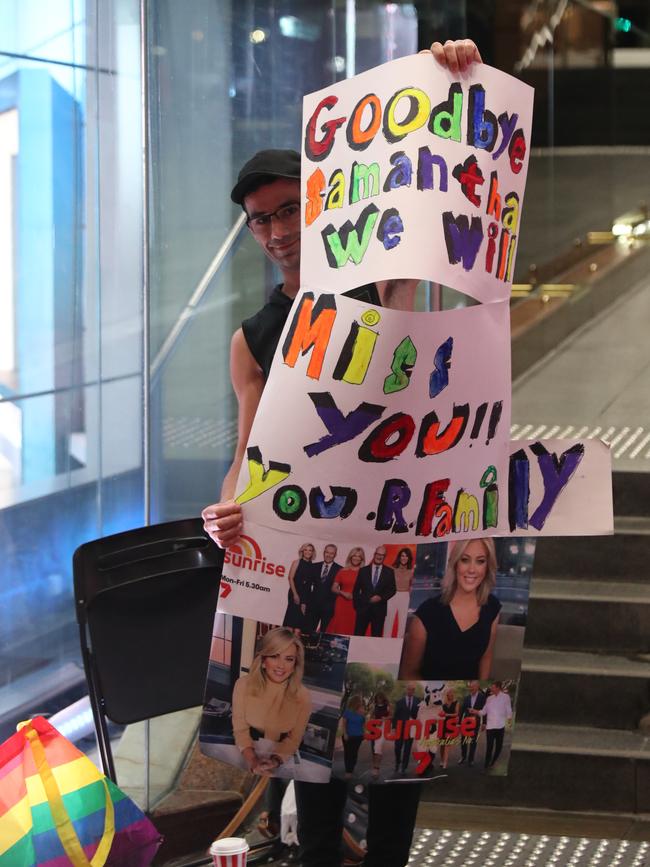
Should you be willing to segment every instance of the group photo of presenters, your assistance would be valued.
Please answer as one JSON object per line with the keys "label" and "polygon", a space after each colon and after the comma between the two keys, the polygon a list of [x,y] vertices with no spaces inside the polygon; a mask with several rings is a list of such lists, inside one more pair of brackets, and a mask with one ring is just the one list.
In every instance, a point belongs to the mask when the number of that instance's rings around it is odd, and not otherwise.
{"label": "group photo of presenters", "polygon": [[381,545],[371,550],[358,546],[349,547],[339,563],[339,545],[326,543],[320,552],[312,542],[306,541],[301,544],[288,572],[287,606],[282,625],[298,630],[314,632],[318,631],[349,636],[400,637],[404,634],[408,612],[410,591],[413,578],[416,546]]}
{"label": "group photo of presenters", "polygon": [[339,729],[340,738],[334,755],[333,773],[348,779],[370,782],[425,778],[440,774],[458,773],[454,769],[462,766],[499,775],[506,774],[513,724],[513,705],[516,698],[517,682],[485,681],[474,680],[466,681],[429,682],[393,681],[386,673],[368,666],[354,664],[348,686],[354,691],[345,699]]}

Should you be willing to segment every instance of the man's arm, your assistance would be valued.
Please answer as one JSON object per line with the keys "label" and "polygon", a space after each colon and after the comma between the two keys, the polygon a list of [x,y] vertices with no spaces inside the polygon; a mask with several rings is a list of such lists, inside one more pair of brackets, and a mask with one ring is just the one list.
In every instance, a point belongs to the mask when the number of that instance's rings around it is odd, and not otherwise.
{"label": "man's arm", "polygon": [[231,343],[230,362],[230,370],[231,380],[238,403],[238,439],[233,461],[222,485],[220,502],[212,504],[202,510],[205,531],[220,547],[225,548],[237,542],[242,530],[242,514],[240,505],[234,502],[235,488],[253,421],[265,384],[263,373],[250,352],[242,331],[238,329],[233,336]]}

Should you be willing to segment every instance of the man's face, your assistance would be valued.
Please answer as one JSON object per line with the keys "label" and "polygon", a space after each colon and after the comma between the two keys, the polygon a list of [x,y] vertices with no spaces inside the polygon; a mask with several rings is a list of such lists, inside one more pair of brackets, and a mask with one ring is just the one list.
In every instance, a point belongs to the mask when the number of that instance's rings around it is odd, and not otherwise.
{"label": "man's face", "polygon": [[475,694],[478,692],[479,688],[479,682],[475,680],[474,680],[469,683],[470,688],[470,693]]}
{"label": "man's face", "polygon": [[382,565],[384,561],[386,554],[386,550],[384,547],[380,547],[375,550],[373,561],[376,565]]}
{"label": "man's face", "polygon": [[413,696],[415,692],[415,686],[412,684],[408,684],[406,688],[406,693],[407,697],[413,697]]}
{"label": "man's face", "polygon": [[325,547],[323,554],[323,558],[324,562],[329,564],[333,562],[337,552],[337,547],[330,545]]}
{"label": "man's face", "polygon": [[[253,236],[265,253],[283,272],[300,270],[300,182],[294,179],[280,178],[259,188],[244,198],[244,204]],[[273,216],[262,226],[255,223],[256,218],[263,218],[291,205],[297,205],[296,214],[289,219]]]}

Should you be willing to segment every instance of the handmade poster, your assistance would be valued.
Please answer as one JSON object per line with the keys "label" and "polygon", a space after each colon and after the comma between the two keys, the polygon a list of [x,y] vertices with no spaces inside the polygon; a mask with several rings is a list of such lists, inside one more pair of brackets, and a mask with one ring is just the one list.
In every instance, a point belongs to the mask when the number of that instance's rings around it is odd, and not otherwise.
{"label": "handmade poster", "polygon": [[[528,605],[529,588],[536,542],[529,538],[508,538],[494,539],[487,537],[444,545],[427,544],[418,546],[408,605],[408,618],[398,674],[399,680],[422,680],[517,679],[520,670]],[[478,618],[468,623],[464,621],[458,597],[475,600]]]}
{"label": "handmade poster", "polygon": [[[362,783],[398,782],[467,775],[468,783],[479,768],[503,776],[507,769],[535,549],[535,540],[505,538],[445,544],[419,544],[412,562],[405,644],[397,665],[393,646],[384,640],[374,646],[350,639],[340,726],[332,773]],[[470,592],[473,585],[481,611],[478,622],[462,631],[451,606],[458,585]],[[422,654],[415,658],[408,644],[416,623],[423,631],[434,630],[421,645]]]}
{"label": "handmade poster", "polygon": [[[260,619],[277,625],[354,637],[349,650],[356,660],[373,660],[380,652],[384,661],[399,663],[407,620],[430,598],[438,595],[447,562],[448,546],[444,543],[409,544],[395,541],[387,545],[362,538],[344,544],[247,525],[248,533],[225,552],[218,606],[219,612]],[[497,597],[514,593],[518,600],[520,620],[516,623],[499,618],[499,665],[484,672],[497,677],[513,674],[510,660],[520,659],[527,601],[527,585],[535,546],[528,538],[515,537],[487,542],[496,545],[498,566],[495,575]],[[405,676],[423,679],[429,672],[413,667]],[[464,677],[474,676],[474,668],[461,671]],[[449,669],[436,669],[437,678]],[[368,601],[371,596],[380,596],[372,605]],[[378,637],[382,639],[381,652],[376,643]],[[520,565],[515,568],[512,562],[513,555]],[[513,588],[514,575],[519,583]]]}
{"label": "handmade poster", "polygon": [[[362,582],[372,571],[374,563],[380,563],[382,578],[379,590],[388,596],[380,634],[383,639],[398,639],[392,658],[399,660],[407,615],[417,546],[396,544],[384,545],[366,541],[338,544],[325,540],[274,531],[258,527],[240,538],[239,542],[225,551],[218,610],[241,616],[263,618],[269,622],[295,628],[352,636],[372,635],[368,624],[357,627],[357,611],[364,606]],[[368,653],[378,653],[376,646]]]}
{"label": "handmade poster", "polygon": [[[200,739],[206,754],[278,778],[325,782],[333,774],[355,779],[363,796],[366,782],[414,780],[466,773],[469,786],[478,767],[505,774],[519,677],[535,536],[612,532],[611,469],[608,449],[598,441],[509,441],[511,396],[509,295],[518,237],[530,139],[532,89],[482,64],[458,79],[424,57],[411,56],[305,97],[302,192],[301,291],[292,305],[254,421],[236,489],[244,514],[244,536],[225,553]],[[429,279],[452,286],[483,302],[477,306],[430,314],[392,310],[342,296],[342,291],[393,278]]]}
{"label": "handmade poster", "polygon": [[349,639],[339,636],[299,631],[218,613],[215,618],[200,734],[201,751],[209,756],[239,767],[287,780],[293,779],[311,782],[327,782],[330,778],[334,745],[340,712]]}
{"label": "handmade poster", "polygon": [[533,91],[527,84],[484,64],[473,64],[465,75],[455,75],[422,55],[401,58],[303,97],[301,284],[312,288],[339,292],[373,281],[400,278],[419,278],[446,284],[483,301],[508,299],[513,275],[530,146]]}
{"label": "handmade poster", "polygon": [[510,410],[509,304],[501,302],[436,313],[410,313],[379,308],[346,297],[302,291],[295,301],[278,346],[269,378],[256,414],[237,485],[237,499],[243,506],[245,521],[338,542],[355,542],[373,532],[377,542],[399,539],[405,543],[454,535],[460,538],[499,527],[498,490],[507,486]]}
{"label": "handmade poster", "polygon": [[[353,776],[364,782],[430,778],[436,751],[445,766],[450,755],[473,744],[472,759],[484,718],[459,711],[467,693],[475,694],[480,679],[482,694],[496,682],[513,698],[520,669],[535,544],[531,539],[475,539],[452,545],[432,543],[388,548],[373,594],[381,595],[388,580],[397,588],[381,611],[381,636],[361,592],[367,579],[362,564],[339,566],[332,544],[321,561],[316,545],[304,542],[289,570],[291,581],[278,573],[278,564],[266,559],[250,538],[227,553],[225,570],[246,551],[272,570],[285,601],[282,626],[277,626],[258,584],[251,583],[244,595],[224,577],[214,631],[201,734],[202,751],[225,761],[250,768],[252,749],[259,761],[281,754],[283,761],[274,760],[273,775],[287,779],[324,780],[332,767],[335,776]],[[451,606],[459,585],[467,592],[469,583],[481,609],[477,623],[461,631]],[[267,704],[278,717],[278,698],[294,679],[301,684],[303,707],[293,708],[299,699],[289,698],[284,723],[259,718]],[[265,623],[232,616],[232,599],[245,599],[248,612],[265,611]],[[293,588],[299,588],[305,603],[294,605]],[[258,693],[251,693],[253,677],[259,676]],[[425,635],[417,654],[416,632]],[[327,564],[334,577],[321,578]]]}
{"label": "handmade poster", "polygon": [[528,536],[541,535],[556,536],[613,534],[613,506],[611,476],[611,451],[607,444],[597,439],[585,440],[548,439],[536,441],[516,441],[511,444],[509,479],[508,522],[510,532]]}

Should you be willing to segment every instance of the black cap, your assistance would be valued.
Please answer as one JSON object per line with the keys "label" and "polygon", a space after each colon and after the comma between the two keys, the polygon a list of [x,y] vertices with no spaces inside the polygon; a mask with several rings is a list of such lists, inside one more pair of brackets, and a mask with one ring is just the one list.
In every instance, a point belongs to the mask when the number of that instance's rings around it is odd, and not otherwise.
{"label": "black cap", "polygon": [[245,196],[252,191],[259,185],[259,181],[265,177],[300,179],[300,155],[297,151],[288,149],[266,149],[258,152],[241,168],[236,185],[232,188],[231,199],[237,204],[242,205]]}

